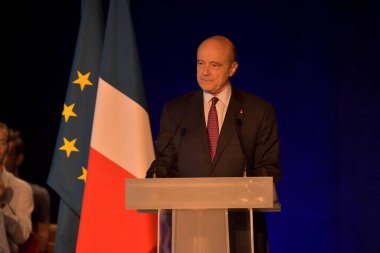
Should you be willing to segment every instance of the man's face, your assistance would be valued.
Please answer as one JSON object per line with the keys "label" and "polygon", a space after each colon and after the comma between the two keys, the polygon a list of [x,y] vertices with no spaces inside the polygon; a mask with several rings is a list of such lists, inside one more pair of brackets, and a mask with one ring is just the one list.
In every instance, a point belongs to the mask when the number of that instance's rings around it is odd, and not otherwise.
{"label": "man's face", "polygon": [[208,92],[212,94],[217,94],[223,90],[229,82],[229,78],[234,74],[237,68],[237,62],[232,62],[232,49],[229,45],[222,41],[216,40],[209,40],[204,42],[199,46],[197,54],[197,79],[198,83],[202,90]]}
{"label": "man's face", "polygon": [[3,160],[6,154],[8,147],[8,133],[5,129],[1,128],[0,129],[0,167],[3,163]]}

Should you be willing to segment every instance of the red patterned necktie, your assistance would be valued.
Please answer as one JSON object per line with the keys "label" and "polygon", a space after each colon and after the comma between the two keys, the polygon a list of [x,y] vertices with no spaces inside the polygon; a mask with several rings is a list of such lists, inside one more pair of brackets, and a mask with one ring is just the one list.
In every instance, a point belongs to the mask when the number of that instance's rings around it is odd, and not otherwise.
{"label": "red patterned necktie", "polygon": [[208,116],[207,128],[208,132],[208,139],[210,154],[211,161],[213,160],[216,152],[217,143],[219,135],[218,114],[217,116],[216,103],[220,100],[216,97],[212,97],[212,103]]}

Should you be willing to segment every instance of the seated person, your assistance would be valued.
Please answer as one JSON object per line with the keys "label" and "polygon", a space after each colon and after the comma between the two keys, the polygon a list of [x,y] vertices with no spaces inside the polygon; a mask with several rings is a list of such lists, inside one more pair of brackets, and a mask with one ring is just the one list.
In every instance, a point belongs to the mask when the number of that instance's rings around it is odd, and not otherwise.
{"label": "seated person", "polygon": [[10,252],[18,252],[18,246],[26,241],[29,237],[32,231],[31,213],[32,213],[34,207],[33,200],[33,195],[31,187],[27,182],[18,178],[6,170],[2,164],[5,156],[8,150],[9,142],[9,130],[6,124],[0,122],[0,206],[3,217],[5,230],[7,237]]}
{"label": "seated person", "polygon": [[[48,235],[50,219],[50,196],[48,190],[40,185],[29,183],[32,189],[33,195],[34,205],[34,209],[32,215],[33,232],[35,233],[38,242],[39,252],[45,252],[48,239]],[[22,138],[20,132],[16,130],[10,129],[9,134],[9,146],[8,151],[4,159],[3,163],[6,169],[17,177],[19,177],[19,169],[24,159],[24,146]]]}

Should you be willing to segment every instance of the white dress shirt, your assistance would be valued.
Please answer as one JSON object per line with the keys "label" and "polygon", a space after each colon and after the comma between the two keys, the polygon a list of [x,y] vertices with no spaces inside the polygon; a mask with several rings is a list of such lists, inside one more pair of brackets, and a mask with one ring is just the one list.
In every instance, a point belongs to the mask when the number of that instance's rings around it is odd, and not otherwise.
{"label": "white dress shirt", "polygon": [[[225,116],[231,96],[232,90],[231,86],[229,83],[221,92],[217,94],[217,96],[219,100],[216,104],[216,108],[218,116],[218,121],[219,131],[220,133],[224,120]],[[208,114],[211,107],[212,103],[211,99],[215,96],[207,92],[203,92],[204,110],[206,126],[207,126],[208,118]]]}
{"label": "white dress shirt", "polygon": [[4,218],[2,210],[2,208],[0,208],[0,252],[3,253],[9,253],[10,251],[7,238],[5,225]]}
{"label": "white dress shirt", "polygon": [[9,246],[11,252],[17,252],[17,245],[26,241],[29,237],[32,230],[32,225],[31,216],[34,206],[32,189],[30,185],[25,181],[16,177],[4,168],[3,170],[1,178],[5,186],[5,191],[1,199],[2,205],[3,203],[2,212],[4,219],[5,227],[8,238]]}

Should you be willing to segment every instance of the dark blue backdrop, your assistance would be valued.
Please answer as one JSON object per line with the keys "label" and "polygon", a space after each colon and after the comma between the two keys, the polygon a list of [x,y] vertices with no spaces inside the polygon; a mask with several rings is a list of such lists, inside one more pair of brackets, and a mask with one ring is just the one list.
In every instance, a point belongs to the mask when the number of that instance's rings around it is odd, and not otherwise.
{"label": "dark blue backdrop", "polygon": [[[332,252],[353,253],[363,252],[380,253],[380,191],[378,185],[380,174],[380,49],[379,3],[375,0],[287,1],[283,0],[255,1],[194,0],[190,1],[168,0],[162,1],[132,0],[131,7],[135,28],[152,126],[153,138],[157,136],[160,112],[164,103],[175,96],[197,88],[195,76],[196,49],[200,41],[211,35],[218,34],[227,35],[238,47],[239,68],[233,80],[234,85],[259,95],[274,105],[278,117],[283,177],[277,188],[282,205],[282,212],[267,214],[271,253],[328,253]],[[1,95],[1,120],[22,131],[26,142],[27,157],[22,175],[31,181],[45,184],[50,165],[72,60],[79,23],[80,1],[44,2],[25,3],[26,5],[13,7],[21,25],[12,25],[6,40],[8,52]],[[52,219],[56,218],[57,196],[51,190],[53,201]]]}

